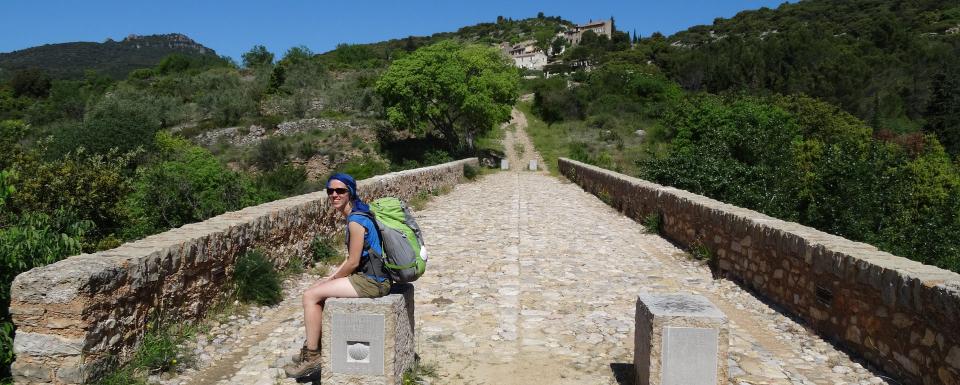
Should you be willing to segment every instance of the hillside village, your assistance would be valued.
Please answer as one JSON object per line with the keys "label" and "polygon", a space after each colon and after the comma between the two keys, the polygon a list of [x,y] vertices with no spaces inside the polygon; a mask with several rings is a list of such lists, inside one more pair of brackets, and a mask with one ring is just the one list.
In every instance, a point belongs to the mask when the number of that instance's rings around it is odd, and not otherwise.
{"label": "hillside village", "polygon": [[563,54],[568,46],[573,47],[580,43],[585,32],[591,31],[598,36],[612,37],[613,29],[613,19],[605,19],[601,20],[591,20],[584,24],[580,24],[556,33],[554,40],[548,47],[538,47],[536,39],[525,40],[515,44],[505,42],[500,44],[499,48],[514,60],[514,65],[519,68],[534,70],[543,70],[546,65],[556,62],[559,55]]}

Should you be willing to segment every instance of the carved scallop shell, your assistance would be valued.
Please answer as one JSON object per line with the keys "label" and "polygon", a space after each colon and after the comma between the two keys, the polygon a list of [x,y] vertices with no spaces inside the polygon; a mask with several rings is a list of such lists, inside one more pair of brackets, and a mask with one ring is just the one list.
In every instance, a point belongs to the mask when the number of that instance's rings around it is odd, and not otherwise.
{"label": "carved scallop shell", "polygon": [[368,358],[370,351],[369,345],[362,343],[354,343],[348,346],[348,354],[352,360],[357,361],[364,361]]}

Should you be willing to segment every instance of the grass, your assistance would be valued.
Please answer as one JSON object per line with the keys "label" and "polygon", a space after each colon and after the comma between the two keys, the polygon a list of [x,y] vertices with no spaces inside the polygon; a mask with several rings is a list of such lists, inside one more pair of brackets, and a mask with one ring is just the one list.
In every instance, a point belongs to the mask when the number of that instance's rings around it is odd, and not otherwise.
{"label": "grass", "polygon": [[[526,115],[528,124],[527,131],[536,149],[542,157],[553,175],[559,175],[556,166],[558,157],[566,157],[630,175],[639,175],[638,162],[665,150],[660,127],[652,120],[634,116],[589,118],[585,120],[573,120],[558,122],[548,125],[531,112],[531,102],[519,102],[516,107]],[[647,134],[645,140],[634,133],[638,129],[644,129]]]}
{"label": "grass", "polygon": [[186,341],[195,338],[198,328],[193,325],[185,323],[176,323],[165,325],[159,320],[152,320],[146,326],[147,330],[130,362],[109,373],[98,381],[97,385],[136,385],[147,384],[147,376],[164,373],[177,373],[188,367],[196,366],[193,354],[189,350],[182,347]]}
{"label": "grass", "polygon": [[562,124],[556,124],[549,126],[535,115],[531,111],[531,103],[527,102],[519,102],[516,107],[525,114],[528,124],[526,131],[530,137],[533,144],[542,157],[552,175],[559,175],[557,164],[558,157],[567,157],[567,146],[569,139],[566,125]]}
{"label": "grass", "polygon": [[411,368],[404,372],[402,380],[402,385],[418,385],[424,383],[425,378],[427,377],[435,379],[438,377],[436,365],[422,363],[421,361],[417,360]]}
{"label": "grass", "polygon": [[503,145],[504,130],[498,127],[494,127],[486,132],[484,135],[476,139],[476,148],[479,150],[492,150],[501,153],[505,152],[505,149]]}
{"label": "grass", "polygon": [[652,212],[642,218],[642,224],[648,233],[656,234],[660,233],[662,225],[662,220],[660,214],[656,212]]}

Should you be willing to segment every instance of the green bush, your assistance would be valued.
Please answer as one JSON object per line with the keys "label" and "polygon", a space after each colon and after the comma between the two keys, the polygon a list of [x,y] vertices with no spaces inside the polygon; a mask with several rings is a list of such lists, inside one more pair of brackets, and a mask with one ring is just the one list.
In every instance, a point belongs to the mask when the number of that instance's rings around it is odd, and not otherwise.
{"label": "green bush", "polygon": [[696,96],[679,102],[663,121],[662,135],[670,142],[665,151],[640,162],[641,176],[655,182],[676,187],[786,220],[793,221],[853,240],[871,243],[883,250],[918,261],[953,270],[960,269],[960,169],[934,137],[916,134],[886,137],[873,135],[869,126],[834,106],[805,97],[779,97],[773,98]]}
{"label": "green bush", "polygon": [[81,148],[63,156],[45,162],[38,151],[31,151],[21,154],[10,167],[16,176],[11,181],[16,187],[16,192],[11,194],[8,204],[8,210],[15,213],[28,213],[32,212],[51,213],[61,209],[79,218],[92,221],[95,225],[97,235],[104,236],[120,231],[123,215],[120,205],[131,190],[128,169],[134,158],[134,153],[118,154],[114,151],[103,154],[90,154]]}
{"label": "green bush", "polygon": [[261,250],[251,250],[238,258],[233,277],[235,296],[241,301],[247,303],[251,302],[260,305],[273,305],[279,303],[282,299],[282,290],[280,276],[272,262],[268,260]]}
{"label": "green bush", "polygon": [[475,180],[479,174],[479,172],[478,168],[473,166],[469,164],[465,164],[463,168],[464,177],[469,180]]}
{"label": "green bush", "polygon": [[353,158],[338,168],[343,172],[352,175],[356,180],[360,180],[389,172],[389,165],[382,161],[375,159],[365,158],[361,159]]}
{"label": "green bush", "polygon": [[9,368],[15,358],[13,348],[14,325],[10,322],[6,321],[0,321],[0,383],[4,383],[10,376]]}
{"label": "green bush", "polygon": [[257,183],[261,189],[265,189],[276,192],[280,196],[288,196],[295,195],[307,192],[307,173],[305,168],[300,166],[287,165],[283,165],[271,171],[262,173],[257,179]]}
{"label": "green bush", "polygon": [[86,113],[82,124],[65,125],[53,135],[55,139],[50,146],[54,154],[65,154],[82,146],[92,153],[105,154],[115,148],[124,153],[140,148],[152,150],[155,133],[162,127],[169,104],[168,100],[136,90],[126,90],[112,93],[101,99]]}
{"label": "green bush", "polygon": [[334,242],[328,238],[316,236],[312,241],[310,246],[311,254],[313,261],[317,263],[322,263],[326,264],[339,262],[340,254]]}
{"label": "green bush", "polygon": [[289,152],[289,148],[280,137],[271,137],[259,142],[253,155],[252,163],[259,169],[263,171],[271,171],[275,169],[286,162],[287,155]]}
{"label": "green bush", "polygon": [[132,193],[128,195],[123,204],[127,222],[124,228],[125,239],[134,239],[190,223],[204,220],[222,213],[260,203],[264,200],[264,195],[257,191],[249,178],[226,168],[208,151],[165,133],[158,133],[157,141],[159,151],[149,163],[139,168],[133,182]]}

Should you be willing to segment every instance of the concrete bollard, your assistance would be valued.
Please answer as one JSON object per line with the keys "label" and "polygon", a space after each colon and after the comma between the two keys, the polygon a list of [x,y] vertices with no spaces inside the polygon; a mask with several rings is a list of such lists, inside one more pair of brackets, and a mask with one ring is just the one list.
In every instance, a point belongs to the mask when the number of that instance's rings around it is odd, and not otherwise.
{"label": "concrete bollard", "polygon": [[323,315],[321,384],[400,385],[404,371],[413,366],[415,358],[414,343],[414,287],[409,284],[396,284],[389,295],[378,298],[332,298],[327,300]]}
{"label": "concrete bollard", "polygon": [[501,163],[500,166],[501,170],[508,170],[509,168],[509,161],[506,159],[501,159]]}
{"label": "concrete bollard", "polygon": [[636,306],[635,353],[636,385],[707,385],[727,383],[727,357],[729,342],[728,320],[723,313],[704,297],[692,294],[640,294]]}

